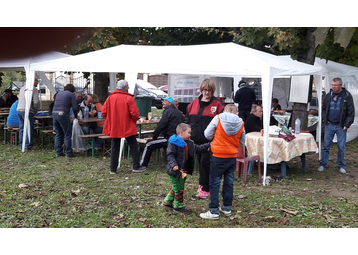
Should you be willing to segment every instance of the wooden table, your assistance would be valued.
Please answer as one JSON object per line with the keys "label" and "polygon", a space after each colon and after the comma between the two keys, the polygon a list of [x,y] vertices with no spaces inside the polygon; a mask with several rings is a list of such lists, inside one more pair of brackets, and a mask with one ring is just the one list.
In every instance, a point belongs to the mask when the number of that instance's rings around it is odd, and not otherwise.
{"label": "wooden table", "polygon": [[95,122],[104,122],[105,120],[104,118],[100,118],[95,117],[86,119],[83,118],[79,120],[78,121],[80,125],[83,125],[88,127],[88,132],[89,130],[89,124]]}
{"label": "wooden table", "polygon": [[138,134],[138,138],[141,138],[142,132],[142,126],[145,125],[151,124],[155,124],[159,123],[160,120],[148,120],[141,122],[142,121],[137,121],[136,124],[139,128]]}
{"label": "wooden table", "polygon": [[0,107],[0,112],[9,112],[10,110],[10,108],[8,107],[2,107],[1,109]]}
{"label": "wooden table", "polygon": [[[289,142],[285,141],[283,138],[273,137],[268,137],[267,158],[267,164],[272,164],[281,163],[281,173],[282,177],[286,177],[286,162],[298,156],[302,157],[301,158],[302,166],[302,171],[306,172],[306,168],[305,153],[312,152],[318,153],[318,148],[315,140],[312,134],[308,133],[303,133],[294,136],[297,137]],[[252,155],[259,155],[262,162],[264,161],[264,137],[258,132],[251,132],[245,135],[246,140],[245,143],[248,153]]]}

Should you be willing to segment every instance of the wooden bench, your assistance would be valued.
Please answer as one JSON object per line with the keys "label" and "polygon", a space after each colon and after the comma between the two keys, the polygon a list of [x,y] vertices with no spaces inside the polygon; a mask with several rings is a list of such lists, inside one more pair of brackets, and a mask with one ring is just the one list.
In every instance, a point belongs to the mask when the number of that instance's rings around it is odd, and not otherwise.
{"label": "wooden bench", "polygon": [[14,141],[11,141],[12,135],[10,135],[10,141],[8,142],[12,143],[13,142],[14,145],[17,145],[17,141],[18,141],[17,137],[18,137],[19,128],[17,127],[9,127],[5,126],[4,129],[4,144],[6,144],[6,131],[8,131],[12,134],[14,130],[15,132],[14,131],[15,136],[15,140]]}
{"label": "wooden bench", "polygon": [[111,145],[110,143],[108,148],[106,145],[106,141],[109,140],[111,140],[111,137],[106,135],[102,135],[97,138],[99,138],[103,139],[103,156],[104,158],[107,154],[108,155],[110,156],[111,154]]}
{"label": "wooden bench", "polygon": [[81,135],[77,136],[81,138],[84,140],[85,140],[85,156],[87,156],[87,145],[90,145],[92,150],[92,157],[94,157],[95,147],[94,148],[95,140],[96,138],[100,138],[100,136],[105,136],[105,135],[101,133],[102,134],[95,134]]}
{"label": "wooden bench", "polygon": [[[55,137],[52,135],[56,135],[55,131],[53,129],[50,129],[46,130],[41,130],[42,134],[47,135],[48,135],[49,139],[49,148],[52,148],[50,147],[51,145],[51,137]],[[42,135],[42,148],[44,148],[44,138]],[[54,141],[54,150],[56,147],[55,142],[55,138]]]}

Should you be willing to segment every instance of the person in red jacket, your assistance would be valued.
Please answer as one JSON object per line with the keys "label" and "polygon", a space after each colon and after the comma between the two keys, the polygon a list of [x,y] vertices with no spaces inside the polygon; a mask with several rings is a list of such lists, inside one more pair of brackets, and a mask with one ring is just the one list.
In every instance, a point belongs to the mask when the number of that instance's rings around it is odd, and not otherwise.
{"label": "person in red jacket", "polygon": [[102,109],[102,116],[105,120],[103,129],[103,133],[111,137],[111,153],[110,174],[116,174],[118,165],[119,157],[120,142],[121,138],[125,138],[130,148],[131,154],[133,161],[133,172],[141,172],[145,171],[145,168],[140,166],[139,161],[139,157],[138,144],[136,138],[137,133],[136,122],[139,117],[139,112],[132,94],[128,93],[129,86],[127,80],[120,80],[117,84],[117,90],[113,91],[106,100]]}
{"label": "person in red jacket", "polygon": [[[222,101],[218,98],[214,96],[216,88],[214,81],[206,77],[201,83],[200,88],[201,95],[190,103],[187,108],[187,114],[184,122],[190,125],[192,130],[192,134],[191,136],[194,143],[200,145],[210,141],[204,136],[204,131],[208,125],[215,116],[223,111],[224,105]],[[198,154],[199,178],[199,184],[197,197],[202,199],[206,199],[210,195],[209,188],[209,181],[210,163],[211,155],[209,151]]]}

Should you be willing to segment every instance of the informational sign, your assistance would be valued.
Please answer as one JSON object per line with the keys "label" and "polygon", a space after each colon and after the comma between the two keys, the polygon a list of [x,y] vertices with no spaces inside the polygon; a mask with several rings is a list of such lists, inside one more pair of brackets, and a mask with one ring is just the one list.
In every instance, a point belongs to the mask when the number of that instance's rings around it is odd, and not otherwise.
{"label": "informational sign", "polygon": [[291,78],[290,91],[289,102],[300,103],[308,103],[309,96],[310,82],[310,78],[309,74],[304,76],[292,76]]}

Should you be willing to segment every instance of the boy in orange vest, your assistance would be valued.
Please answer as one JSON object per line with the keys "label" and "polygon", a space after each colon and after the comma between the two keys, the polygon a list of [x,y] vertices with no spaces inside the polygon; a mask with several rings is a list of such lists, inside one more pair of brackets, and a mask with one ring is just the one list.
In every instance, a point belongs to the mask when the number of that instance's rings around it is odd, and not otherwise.
{"label": "boy in orange vest", "polygon": [[[224,107],[224,112],[214,117],[204,132],[205,137],[209,140],[212,140],[211,150],[213,154],[211,159],[210,178],[209,187],[210,185],[210,196],[209,211],[200,214],[200,217],[204,219],[219,219],[219,210],[226,216],[230,217],[233,197],[233,191],[234,173],[236,166],[236,158],[239,147],[245,145],[245,139],[244,122],[238,115],[237,107],[233,104],[229,104]],[[219,209],[219,192],[222,175],[224,178],[222,192],[223,200],[223,204]]]}

